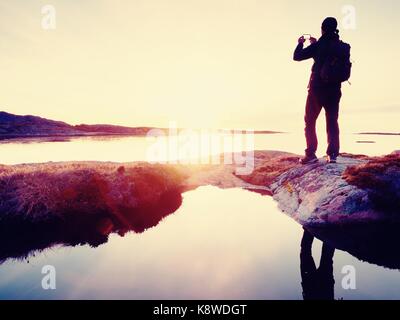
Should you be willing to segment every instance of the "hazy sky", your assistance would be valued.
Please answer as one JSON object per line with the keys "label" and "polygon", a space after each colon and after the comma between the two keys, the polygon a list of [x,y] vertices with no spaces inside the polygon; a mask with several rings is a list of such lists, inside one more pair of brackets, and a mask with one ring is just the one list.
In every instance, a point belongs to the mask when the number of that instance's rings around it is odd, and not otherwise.
{"label": "hazy sky", "polygon": [[[342,22],[344,5],[353,5],[356,10],[356,30],[341,30],[342,39],[351,44],[354,63],[352,86],[345,84],[342,109],[362,123],[364,114],[377,110],[391,110],[383,120],[393,129],[400,120],[396,111],[400,104],[399,75],[400,69],[399,50],[400,0],[311,1],[223,0],[49,0],[0,0],[0,109],[19,114],[33,114],[74,123],[111,123],[129,125],[168,126],[169,121],[176,121],[179,126],[235,127],[265,129],[282,127],[284,123],[299,120],[304,108],[309,72],[312,62],[298,63],[292,61],[292,55],[299,36],[304,33],[320,34],[320,24],[325,16],[335,16]],[[44,4],[52,4],[56,10],[56,30],[44,30],[41,24],[43,16],[41,9]]]}

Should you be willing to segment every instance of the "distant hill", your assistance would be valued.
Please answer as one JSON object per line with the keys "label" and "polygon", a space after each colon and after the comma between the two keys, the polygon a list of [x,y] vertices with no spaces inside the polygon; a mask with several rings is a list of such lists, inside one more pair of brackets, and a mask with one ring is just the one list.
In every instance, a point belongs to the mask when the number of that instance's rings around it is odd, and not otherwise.
{"label": "distant hill", "polygon": [[83,124],[74,126],[60,121],[56,121],[30,115],[23,115],[25,116],[11,114],[0,110],[0,139],[20,137],[60,136],[79,136],[102,135],[145,135],[152,128],[146,127],[141,127],[137,128],[103,124],[99,125],[91,125]]}
{"label": "distant hill", "polygon": [[47,136],[60,135],[76,135],[81,132],[72,126],[66,123],[60,121],[56,121],[45,119],[40,117],[34,116],[29,115],[23,116],[16,115],[5,112],[0,112],[0,136],[39,136],[43,135]]}
{"label": "distant hill", "polygon": [[[152,129],[161,129],[168,135],[168,129],[163,128],[141,127],[130,127],[105,124],[97,124],[89,125],[87,124],[73,125],[60,121],[56,121],[43,118],[37,116],[27,115],[22,116],[0,111],[0,140],[12,138],[35,137],[79,136],[102,136],[111,135],[144,136]],[[282,133],[280,132],[263,130],[261,131],[255,131],[254,134],[271,134]],[[220,130],[221,133],[231,133],[231,130]],[[179,131],[184,129],[178,129]]]}

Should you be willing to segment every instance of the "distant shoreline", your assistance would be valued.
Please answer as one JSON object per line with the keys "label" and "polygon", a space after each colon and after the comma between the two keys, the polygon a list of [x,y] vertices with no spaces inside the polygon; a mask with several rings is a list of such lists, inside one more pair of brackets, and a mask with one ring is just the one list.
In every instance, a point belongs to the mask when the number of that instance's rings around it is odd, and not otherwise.
{"label": "distant shoreline", "polygon": [[[0,141],[18,139],[23,139],[46,138],[55,138],[53,139],[61,138],[59,139],[68,138],[96,137],[146,137],[147,133],[136,133],[138,134],[130,133],[121,133],[103,132],[99,132],[87,133],[81,132],[83,133],[61,134],[32,134],[28,135],[6,134],[0,134]],[[286,134],[286,132],[282,132],[268,131],[263,130],[261,131],[256,131],[252,132],[256,135],[269,134]],[[151,128],[149,131],[153,129],[163,131],[167,133],[168,129]],[[245,132],[245,130],[238,130],[232,129],[230,132],[232,133],[238,131]],[[230,130],[219,130],[219,132],[224,133],[229,133]],[[184,130],[186,129],[180,129],[177,131]]]}
{"label": "distant shoreline", "polygon": [[[105,124],[90,124],[71,125],[67,123],[48,119],[30,115],[16,115],[2,111],[0,111],[0,140],[20,139],[31,138],[62,138],[85,137],[113,137],[144,137],[152,130],[158,130],[166,134],[171,134],[171,130],[167,128],[145,127],[133,127]],[[231,134],[237,132],[246,132],[246,130],[238,129],[215,129],[216,132]],[[257,131],[251,131],[255,134],[281,134],[285,132],[281,132],[266,130],[259,130]],[[173,128],[173,132],[179,132],[189,129],[181,128]]]}
{"label": "distant shoreline", "polygon": [[78,134],[48,134],[26,135],[4,135],[0,134],[0,141],[16,139],[23,139],[46,138],[55,138],[53,139],[61,138],[59,139],[66,138],[70,138],[93,137],[144,137],[147,135],[145,134],[131,134],[125,133],[127,134],[119,133],[107,133],[101,132],[99,133],[95,132],[97,133],[92,133],[84,134],[86,133]]}
{"label": "distant shoreline", "polygon": [[[64,138],[74,138],[97,137],[146,137],[148,131],[153,130],[158,130],[162,131],[166,134],[168,134],[168,129],[162,128],[152,128],[148,127],[150,128],[146,128],[147,131],[139,133],[121,132],[76,132],[72,133],[52,134],[41,133],[35,134],[0,134],[0,141],[18,139],[26,139],[43,138],[47,138],[57,140],[57,138],[63,139]],[[369,132],[361,132],[353,134],[357,135],[364,135],[387,136],[400,136],[400,133]],[[286,134],[289,132],[279,131],[262,130],[252,131],[256,135],[271,134],[269,135],[280,134]],[[246,132],[246,130],[234,129],[221,129],[218,130],[221,134],[226,133],[234,133],[235,131],[242,132]],[[141,129],[144,127],[130,127],[131,130]],[[188,129],[177,129],[179,131],[186,130]]]}
{"label": "distant shoreline", "polygon": [[400,135],[400,133],[392,133],[376,132],[359,132],[361,133],[357,133],[357,135],[381,135],[392,136],[396,136]]}

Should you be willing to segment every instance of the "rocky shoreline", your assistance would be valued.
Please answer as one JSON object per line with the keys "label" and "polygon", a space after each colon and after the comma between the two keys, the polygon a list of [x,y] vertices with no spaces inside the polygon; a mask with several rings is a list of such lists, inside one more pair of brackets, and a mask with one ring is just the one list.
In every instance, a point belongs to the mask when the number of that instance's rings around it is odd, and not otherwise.
{"label": "rocky shoreline", "polygon": [[268,152],[258,152],[256,156],[256,167],[252,175],[244,178],[246,181],[269,188],[273,197],[278,203],[280,209],[303,225],[340,224],[355,222],[384,221],[400,221],[400,155],[396,153],[381,157],[369,157],[361,155],[342,154],[339,158],[337,164],[326,164],[322,158],[317,164],[302,166],[297,163],[298,156],[285,154],[275,154],[272,158]]}
{"label": "rocky shoreline", "polygon": [[400,196],[400,155],[396,153],[382,157],[342,154],[337,164],[325,164],[322,159],[316,164],[304,166],[298,165],[298,155],[275,151],[256,151],[254,155],[255,170],[248,176],[236,176],[233,165],[156,165],[145,163],[71,162],[17,165],[11,166],[0,165],[0,242],[5,244],[0,251],[0,260],[27,256],[33,250],[39,250],[58,244],[69,245],[88,244],[96,246],[107,241],[109,233],[123,234],[130,231],[139,233],[157,225],[164,217],[176,211],[182,203],[182,193],[208,184],[221,188],[241,188],[271,196],[277,201],[279,208],[306,228],[316,228],[320,231],[359,225],[380,225],[394,222],[399,226]]}

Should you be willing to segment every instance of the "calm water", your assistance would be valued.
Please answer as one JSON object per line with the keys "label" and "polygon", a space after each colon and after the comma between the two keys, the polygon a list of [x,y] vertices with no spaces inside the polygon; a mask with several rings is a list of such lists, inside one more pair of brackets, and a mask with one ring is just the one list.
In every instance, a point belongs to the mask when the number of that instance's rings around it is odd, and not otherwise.
{"label": "calm water", "polygon": [[[311,255],[300,255],[303,230],[298,224],[278,210],[275,202],[269,197],[239,189],[223,190],[213,187],[203,187],[183,194],[183,203],[176,212],[168,216],[155,227],[140,234],[129,233],[122,237],[112,234],[107,242],[96,248],[88,246],[59,246],[47,249],[24,260],[6,260],[0,267],[0,299],[80,299],[113,298],[132,299],[138,298],[161,299],[302,299],[303,290],[309,295],[313,295],[317,289],[309,279],[302,278],[301,264],[304,269],[310,266]],[[144,160],[147,142],[144,138],[102,139],[85,138],[62,142],[1,143],[0,147],[1,163],[37,162],[67,160],[102,160],[121,161]],[[332,271],[318,274],[319,282],[326,280],[327,286],[326,291],[334,291],[335,299],[400,299],[400,275],[397,263],[385,265],[378,256],[380,266],[375,264],[376,256],[363,258],[372,263],[362,262],[347,252],[337,249],[334,254]],[[348,135],[342,144],[354,153],[383,154],[398,149],[400,137],[363,137]],[[274,149],[301,152],[303,142],[292,135],[275,135],[257,137],[257,149]],[[57,273],[57,290],[43,290],[41,286],[42,275],[41,270],[44,265],[54,265]],[[356,270],[356,290],[343,290],[342,285],[342,268],[349,265]],[[322,243],[315,238],[312,253],[318,268]],[[356,144],[359,139],[366,140],[372,139],[377,142],[373,144]],[[346,251],[348,243],[333,242]],[[386,249],[382,251],[397,257],[397,252]],[[333,275],[335,282],[334,286],[328,284]],[[351,244],[353,250],[357,239],[353,238]],[[380,250],[379,242],[375,249]],[[397,243],[391,243],[397,249]]]}
{"label": "calm water", "polygon": [[[37,163],[52,161],[78,161],[83,160],[124,162],[137,161],[146,161],[150,159],[148,150],[153,146],[155,141],[144,137],[127,137],[123,138],[113,137],[87,137],[83,138],[74,138],[56,141],[51,141],[45,138],[0,141],[0,164]],[[388,154],[400,148],[400,136],[385,136],[342,134],[341,142],[342,146],[342,151],[357,154],[366,154],[371,156]],[[254,145],[246,145],[247,140],[243,138],[240,143],[231,149],[235,151],[252,150],[277,150],[302,154],[304,149],[304,139],[301,133],[297,134],[289,133],[288,134],[256,135]],[[326,146],[324,132],[319,132],[320,140],[319,155],[323,157]],[[219,146],[220,150],[218,154],[223,150],[223,137],[221,136]],[[175,157],[167,153],[162,159],[174,159]],[[210,148],[205,149],[211,154],[216,153]],[[165,138],[166,146],[170,142]]]}

